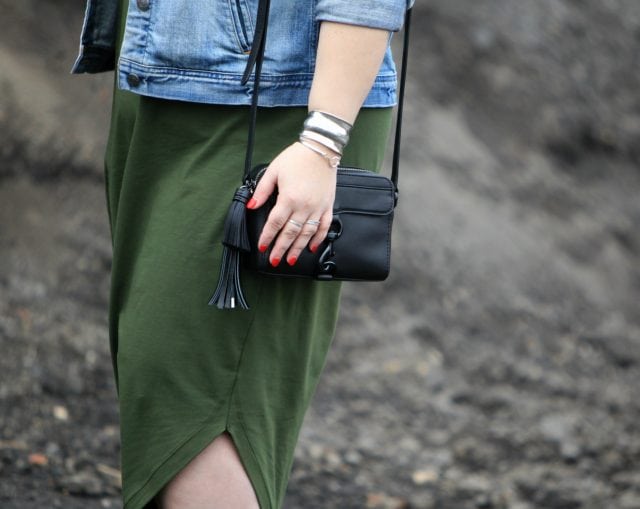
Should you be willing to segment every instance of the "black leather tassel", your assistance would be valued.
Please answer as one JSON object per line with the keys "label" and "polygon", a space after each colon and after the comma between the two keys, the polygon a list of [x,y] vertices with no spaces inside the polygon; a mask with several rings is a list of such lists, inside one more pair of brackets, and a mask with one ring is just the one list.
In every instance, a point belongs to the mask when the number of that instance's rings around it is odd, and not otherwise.
{"label": "black leather tassel", "polygon": [[245,309],[249,308],[242,291],[240,279],[240,264],[241,252],[250,252],[246,221],[246,204],[251,194],[249,189],[245,186],[241,186],[236,191],[226,217],[224,227],[224,237],[222,242],[224,246],[218,285],[208,304],[215,305],[220,309],[231,309],[238,307]]}

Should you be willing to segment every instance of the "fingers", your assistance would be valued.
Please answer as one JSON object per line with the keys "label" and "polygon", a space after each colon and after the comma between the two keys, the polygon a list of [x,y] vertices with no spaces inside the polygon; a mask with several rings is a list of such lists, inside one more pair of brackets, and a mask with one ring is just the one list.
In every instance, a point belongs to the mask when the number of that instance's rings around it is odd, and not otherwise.
{"label": "fingers", "polygon": [[265,252],[277,236],[278,241],[271,251],[270,258],[270,262],[274,267],[278,265],[282,259],[287,248],[295,239],[298,235],[303,225],[304,221],[300,221],[299,226],[289,221],[292,211],[291,207],[283,204],[283,200],[279,197],[274,207],[271,211],[264,226],[258,242],[258,247],[261,252]]}
{"label": "fingers", "polygon": [[264,174],[260,180],[251,198],[248,202],[246,206],[250,209],[258,208],[263,205],[274,191],[276,187],[277,179],[277,173],[274,171],[268,171],[270,167]]}
{"label": "fingers", "polygon": [[307,219],[301,228],[298,235],[289,248],[287,253],[286,260],[289,265],[293,266],[298,259],[303,249],[308,245],[309,241],[316,233],[319,227],[319,221],[312,216]]}
{"label": "fingers", "polygon": [[311,239],[309,243],[309,247],[312,252],[315,253],[319,246],[325,238],[330,228],[333,217],[333,210],[327,210],[320,219],[320,224],[317,230]]}
{"label": "fingers", "polygon": [[288,265],[294,265],[299,257],[300,253],[308,243],[310,238],[317,231],[318,225],[307,223],[308,218],[297,214],[292,214],[284,208],[278,210],[275,206],[268,219],[259,242],[259,249],[264,252],[269,244],[274,241],[269,260],[272,266],[277,266],[286,257]]}
{"label": "fingers", "polygon": [[258,248],[263,253],[273,244],[269,257],[270,264],[276,268],[286,256],[287,263],[292,266],[296,263],[303,249],[307,246],[314,253],[325,238],[332,222],[333,214],[332,209],[322,212],[308,213],[305,208],[279,195],[275,205],[269,214],[258,241]]}

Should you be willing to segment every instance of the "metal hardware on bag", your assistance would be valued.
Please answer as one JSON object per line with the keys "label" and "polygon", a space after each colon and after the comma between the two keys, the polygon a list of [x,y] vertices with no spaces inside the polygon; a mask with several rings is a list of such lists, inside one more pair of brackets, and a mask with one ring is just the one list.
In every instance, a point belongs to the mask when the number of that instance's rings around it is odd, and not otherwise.
{"label": "metal hardware on bag", "polygon": [[332,280],[336,269],[336,263],[330,260],[334,256],[333,245],[334,244],[330,243],[329,244],[321,255],[318,262],[319,272],[317,275],[317,279],[322,280]]}
{"label": "metal hardware on bag", "polygon": [[329,241],[334,241],[341,236],[343,229],[343,224],[341,218],[337,215],[333,217],[327,236],[331,240]]}
{"label": "metal hardware on bag", "polygon": [[333,280],[337,267],[336,263],[330,259],[335,256],[334,246],[333,242],[341,236],[343,229],[343,225],[339,216],[335,216],[332,222],[326,238],[328,240],[328,244],[320,256],[318,262],[318,267],[319,271],[317,275],[317,279],[322,280]]}
{"label": "metal hardware on bag", "polygon": [[251,177],[249,174],[244,180],[244,185],[250,190],[251,194],[253,194],[260,180],[268,168],[267,164],[260,169],[254,177]]}

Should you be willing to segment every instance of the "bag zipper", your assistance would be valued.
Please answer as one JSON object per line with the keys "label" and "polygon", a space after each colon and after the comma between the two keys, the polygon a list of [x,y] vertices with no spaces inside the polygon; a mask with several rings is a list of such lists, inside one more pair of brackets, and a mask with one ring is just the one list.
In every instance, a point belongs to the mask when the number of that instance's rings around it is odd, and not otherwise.
{"label": "bag zipper", "polygon": [[[355,175],[363,173],[371,174],[377,176],[384,179],[385,177],[382,175],[377,174],[365,169],[353,167],[339,167],[337,171],[342,174],[348,175],[352,174]],[[253,194],[258,183],[267,169],[267,166],[265,166],[259,170],[255,177],[249,177],[245,180],[245,184]]]}

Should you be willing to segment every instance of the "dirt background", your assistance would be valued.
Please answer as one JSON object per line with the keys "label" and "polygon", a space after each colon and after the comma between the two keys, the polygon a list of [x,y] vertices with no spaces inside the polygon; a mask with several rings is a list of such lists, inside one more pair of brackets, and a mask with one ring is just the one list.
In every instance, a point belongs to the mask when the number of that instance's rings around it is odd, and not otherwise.
{"label": "dirt background", "polygon": [[[431,0],[416,2],[399,208],[395,225],[393,275],[383,284],[347,286],[340,326],[317,393],[302,430],[285,508],[546,509],[640,509],[640,401],[637,396],[640,371],[640,6],[637,0]],[[82,5],[70,0],[0,1],[0,508],[119,508],[118,417],[108,349],[106,314],[111,256],[102,171],[113,75],[70,77],[82,18]]]}

